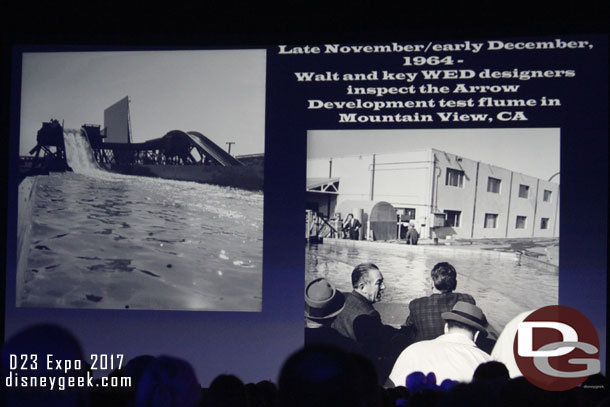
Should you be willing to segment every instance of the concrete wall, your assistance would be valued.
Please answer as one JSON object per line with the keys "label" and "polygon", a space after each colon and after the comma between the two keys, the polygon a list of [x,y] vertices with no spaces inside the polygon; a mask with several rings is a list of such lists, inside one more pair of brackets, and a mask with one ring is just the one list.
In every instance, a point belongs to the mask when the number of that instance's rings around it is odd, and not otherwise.
{"label": "concrete wall", "polygon": [[[511,221],[508,216],[511,201],[513,194],[511,185],[513,180],[513,176],[511,171],[485,163],[479,163],[478,187],[476,198],[476,205],[474,209],[475,216],[471,236],[474,238],[501,238],[506,237],[506,231]],[[497,214],[496,228],[485,227],[485,222],[486,214]],[[488,186],[491,178],[500,180],[499,191],[495,192],[488,191]]]}
{"label": "concrete wall", "polygon": [[30,239],[32,223],[32,214],[36,193],[36,189],[38,177],[26,177],[20,183],[18,189],[17,237],[17,259],[16,282],[16,306],[21,306],[21,297],[23,293],[23,285],[25,281],[25,274],[28,264],[28,258],[30,247]]}
{"label": "concrete wall", "polygon": [[131,142],[130,138],[129,119],[129,100],[127,96],[112,105],[104,110],[104,126],[106,129],[106,137],[105,142],[110,143],[127,143]]}
{"label": "concrete wall", "polygon": [[[560,189],[558,184],[542,180],[539,180],[536,216],[534,220],[534,237],[559,237],[559,197]],[[547,229],[541,229],[541,219],[545,218],[549,219]],[[545,190],[550,192],[547,202],[544,199],[544,192]]]}
{"label": "concrete wall", "polygon": [[[435,228],[436,235],[441,238],[449,237],[470,238],[473,215],[473,210],[475,202],[475,189],[477,185],[477,163],[456,155],[433,149],[432,151],[436,164],[434,180],[431,186],[433,193],[434,211],[438,213],[442,213],[447,210],[454,211],[460,211],[460,227]],[[461,186],[457,186],[447,185],[447,177],[448,169],[458,170],[464,172],[463,182]]]}
{"label": "concrete wall", "polygon": [[[517,173],[513,173],[513,182],[511,192],[510,212],[508,214],[508,225],[506,237],[533,237],[534,217],[536,205],[538,181],[536,178]],[[525,217],[525,223],[523,228],[517,228],[517,216]],[[519,192],[522,186],[528,187],[527,197],[523,197],[519,196]]]}
{"label": "concrete wall", "polygon": [[416,210],[415,217],[419,219],[428,217],[430,209],[430,181],[432,164],[430,150],[417,150],[417,151],[389,154],[375,155],[374,199],[389,202],[396,208],[412,208]]}

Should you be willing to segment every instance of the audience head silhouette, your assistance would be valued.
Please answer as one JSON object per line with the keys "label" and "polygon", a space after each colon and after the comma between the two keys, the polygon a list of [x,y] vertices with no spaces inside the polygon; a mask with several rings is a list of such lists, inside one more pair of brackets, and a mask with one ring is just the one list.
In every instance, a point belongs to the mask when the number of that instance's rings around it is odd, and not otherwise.
{"label": "audience head silhouette", "polygon": [[[2,352],[2,369],[3,377],[21,383],[24,378],[30,383],[34,381],[41,383],[40,379],[54,380],[55,388],[36,386],[15,387],[9,386],[3,379],[3,387],[6,386],[5,393],[5,403],[7,407],[19,406],[80,407],[89,405],[89,396],[86,388],[70,387],[66,384],[70,377],[86,377],[87,365],[84,361],[82,349],[78,341],[74,335],[62,327],[52,324],[40,324],[26,328],[13,336],[4,344]],[[75,368],[77,363],[81,363],[81,368],[67,371],[56,369],[54,362],[48,369],[47,360],[48,355],[55,361],[73,361]],[[20,355],[20,363],[24,363],[28,370],[19,371],[16,375],[10,364],[11,355]],[[62,381],[65,387],[62,391],[59,387]],[[31,364],[36,360],[36,368]]]}
{"label": "audience head silhouette", "polygon": [[136,407],[195,407],[201,398],[201,388],[191,365],[184,360],[168,356],[160,356],[150,363],[143,374],[140,380],[137,391],[136,400]]}

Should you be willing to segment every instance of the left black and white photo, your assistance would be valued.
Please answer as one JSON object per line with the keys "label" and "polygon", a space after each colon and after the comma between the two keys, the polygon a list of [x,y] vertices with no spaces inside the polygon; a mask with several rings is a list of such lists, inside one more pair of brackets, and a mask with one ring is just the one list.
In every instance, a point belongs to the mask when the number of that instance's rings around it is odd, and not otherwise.
{"label": "left black and white photo", "polygon": [[50,52],[23,52],[22,57],[19,144],[19,167],[13,170],[19,181],[17,227],[16,306],[21,307],[231,311],[262,311],[263,183],[264,175],[266,51],[262,49],[211,50]]}

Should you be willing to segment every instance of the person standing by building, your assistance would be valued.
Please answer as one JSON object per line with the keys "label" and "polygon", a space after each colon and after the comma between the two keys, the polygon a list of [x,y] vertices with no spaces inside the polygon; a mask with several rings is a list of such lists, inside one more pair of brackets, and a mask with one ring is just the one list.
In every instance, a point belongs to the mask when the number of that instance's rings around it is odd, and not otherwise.
{"label": "person standing by building", "polygon": [[407,241],[407,244],[417,245],[418,240],[419,238],[419,234],[417,231],[413,222],[411,222],[408,229],[406,237]]}
{"label": "person standing by building", "polygon": [[360,221],[354,217],[352,213],[349,213],[346,218],[345,222],[343,224],[343,228],[345,235],[345,237],[351,240],[359,240],[359,231],[361,227]]}

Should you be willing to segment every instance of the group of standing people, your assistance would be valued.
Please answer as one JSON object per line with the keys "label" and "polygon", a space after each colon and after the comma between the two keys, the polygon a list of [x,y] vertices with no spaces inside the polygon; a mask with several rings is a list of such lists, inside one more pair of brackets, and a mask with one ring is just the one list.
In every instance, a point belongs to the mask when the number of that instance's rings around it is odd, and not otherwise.
{"label": "group of standing people", "polygon": [[[350,213],[346,217],[346,219],[341,224],[341,236],[345,239],[356,240],[360,240],[360,230],[362,226],[361,222]],[[406,240],[407,244],[417,245],[419,238],[419,234],[417,231],[413,222],[411,222],[408,227],[406,235]]]}
{"label": "group of standing people", "polygon": [[385,284],[382,273],[374,263],[363,263],[354,268],[351,275],[352,292],[344,294],[335,289],[334,285],[324,278],[318,278],[308,283],[305,290],[306,344],[326,343],[366,355],[376,366],[381,384],[393,385],[403,385],[408,374],[418,371],[435,372],[439,384],[443,379],[460,380],[471,377],[478,365],[490,360],[490,356],[476,345],[478,339],[487,337],[487,320],[471,295],[454,292],[457,285],[457,272],[451,264],[444,262],[435,265],[431,271],[434,294],[415,299],[409,303],[409,314],[402,326],[398,328],[383,324],[381,316],[373,305],[382,299],[385,288]]}

